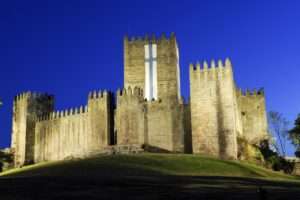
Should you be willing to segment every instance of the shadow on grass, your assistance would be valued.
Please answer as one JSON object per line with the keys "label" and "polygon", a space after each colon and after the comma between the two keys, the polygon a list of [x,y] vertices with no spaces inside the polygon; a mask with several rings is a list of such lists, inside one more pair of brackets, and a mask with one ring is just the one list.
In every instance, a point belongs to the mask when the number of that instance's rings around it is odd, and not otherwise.
{"label": "shadow on grass", "polygon": [[[159,170],[163,168],[166,170],[178,170],[181,166],[172,167],[173,161],[182,160],[182,165],[189,165],[194,159],[193,157],[172,155],[159,156],[153,155],[146,155],[142,156],[116,156],[112,157],[106,156],[74,161],[66,161],[58,163],[47,163],[31,167],[26,171],[21,171],[9,176],[0,177],[0,199],[41,199],[45,200],[50,199],[126,199],[206,199],[266,199],[272,196],[272,200],[288,199],[291,197],[296,197],[300,195],[300,183],[283,181],[275,181],[242,177],[214,176],[194,176],[169,174]],[[249,177],[262,176],[251,167],[241,165],[237,163],[228,161],[219,161],[215,159],[202,158],[193,164],[197,165],[206,161],[209,168],[215,161],[220,163],[218,170],[222,169],[219,167],[228,166],[227,170],[237,170],[244,171]],[[190,168],[191,171],[199,168]],[[263,196],[260,191],[265,191]],[[164,162],[160,161],[164,158]]]}
{"label": "shadow on grass", "polygon": [[259,193],[259,188],[263,188],[268,198],[272,196],[272,200],[287,199],[291,197],[296,197],[300,195],[299,189],[300,185],[295,183],[269,181],[249,178],[201,176],[165,176],[161,175],[151,176],[142,176],[134,174],[130,175],[117,177],[116,175],[106,176],[100,178],[94,177],[65,177],[67,176],[53,177],[36,176],[30,177],[8,178],[0,178],[0,198],[3,199],[92,199],[177,199],[262,199]]}

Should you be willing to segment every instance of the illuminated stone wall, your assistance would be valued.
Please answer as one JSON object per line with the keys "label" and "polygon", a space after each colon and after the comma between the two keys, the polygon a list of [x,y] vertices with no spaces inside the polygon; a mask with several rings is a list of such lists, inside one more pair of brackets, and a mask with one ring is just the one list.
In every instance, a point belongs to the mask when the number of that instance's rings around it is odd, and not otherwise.
{"label": "illuminated stone wall", "polygon": [[235,85],[233,79],[233,75],[230,61],[227,59],[224,66],[221,60],[219,61],[217,67],[213,60],[209,68],[205,61],[201,69],[199,64],[190,66],[190,80],[191,102],[191,113],[192,135],[193,152],[196,153],[204,154],[226,158],[237,158],[237,136],[241,131],[240,120],[237,114],[238,109],[236,100]]}
{"label": "illuminated stone wall", "polygon": [[65,159],[69,157],[83,157],[96,152],[101,152],[103,148],[109,145],[111,136],[111,118],[112,112],[110,104],[111,103],[110,94],[106,92],[101,92],[97,93],[95,92],[89,95],[88,104],[87,106],[63,111],[59,111],[53,112],[42,118],[36,123],[35,138],[35,162],[59,160]]}
{"label": "illuminated stone wall", "polygon": [[131,88],[137,87],[143,89],[145,92],[145,45],[151,43],[157,45],[157,84],[158,100],[159,98],[163,99],[168,98],[175,99],[173,98],[181,99],[180,89],[180,85],[179,54],[177,42],[174,34],[171,34],[170,38],[166,38],[163,34],[159,39],[152,35],[150,39],[148,36],[128,39],[126,36],[124,39],[124,88],[132,87]]}
{"label": "illuminated stone wall", "polygon": [[53,111],[54,107],[54,102],[53,97],[46,94],[40,94],[27,92],[16,96],[13,105],[13,115],[12,132],[11,147],[14,154],[14,165],[19,166],[23,165],[27,163],[32,163],[34,160],[35,132],[35,127],[36,119],[41,116],[48,114]]}
{"label": "illuminated stone wall", "polygon": [[[267,126],[265,100],[263,92],[255,92],[243,94],[236,89],[230,60],[211,62],[209,67],[206,62],[190,66],[190,99],[185,104],[180,92],[180,74],[178,45],[174,33],[167,39],[163,34],[160,38],[150,37],[124,39],[124,83],[125,89],[119,90],[116,95],[117,101],[113,99],[114,95],[105,91],[90,93],[86,106],[62,111],[54,111],[54,103],[53,96],[42,94],[24,93],[17,96],[14,102],[13,112],[12,151],[14,152],[15,166],[20,166],[26,163],[65,159],[69,157],[84,157],[96,152],[102,152],[110,148],[109,145],[125,146],[145,147],[145,150],[152,150],[174,152],[185,152],[209,155],[227,159],[237,159],[237,137],[243,137],[251,143],[257,143],[267,136]],[[150,75],[146,73],[147,62],[147,48],[153,45],[155,57],[154,70],[150,74],[156,74],[158,81],[147,85],[147,91],[157,87],[157,95],[154,99],[145,98],[144,92],[145,86],[145,81]]]}
{"label": "illuminated stone wall", "polygon": [[238,96],[238,100],[239,110],[241,115],[243,130],[243,137],[252,144],[259,144],[260,141],[267,138],[268,133],[267,114],[266,115],[265,99],[264,92],[261,90],[257,92],[255,90],[251,92],[247,90],[244,94],[240,89],[239,91],[237,91]]}
{"label": "illuminated stone wall", "polygon": [[137,88],[131,89],[130,87],[127,89],[119,90],[117,94],[117,99],[116,120],[115,125],[116,127],[117,145],[137,145],[141,146],[146,143],[145,126],[145,115],[144,102],[143,93],[141,89]]}

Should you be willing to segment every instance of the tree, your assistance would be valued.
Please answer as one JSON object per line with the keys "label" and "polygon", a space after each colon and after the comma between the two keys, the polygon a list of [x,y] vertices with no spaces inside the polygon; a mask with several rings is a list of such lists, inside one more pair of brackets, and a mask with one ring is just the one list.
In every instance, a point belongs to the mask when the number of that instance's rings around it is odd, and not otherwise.
{"label": "tree", "polygon": [[296,148],[295,156],[300,157],[300,114],[298,114],[297,118],[294,123],[294,127],[290,130],[289,131],[289,138],[291,139],[292,143]]}
{"label": "tree", "polygon": [[275,140],[274,143],[274,147],[278,154],[282,155],[280,156],[285,156],[286,154],[286,143],[289,138],[288,135],[288,126],[289,122],[279,113],[274,111],[270,111],[268,114],[269,128],[269,130],[272,134]]}

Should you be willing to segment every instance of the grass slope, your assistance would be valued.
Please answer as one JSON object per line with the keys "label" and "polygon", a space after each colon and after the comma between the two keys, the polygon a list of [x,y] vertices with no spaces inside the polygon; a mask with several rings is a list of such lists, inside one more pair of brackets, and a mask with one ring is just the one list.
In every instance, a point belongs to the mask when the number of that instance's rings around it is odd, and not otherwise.
{"label": "grass slope", "polygon": [[225,161],[214,158],[195,155],[171,154],[141,154],[137,155],[122,155],[108,156],[102,155],[90,158],[79,160],[52,162],[42,163],[8,171],[0,174],[2,176],[35,176],[39,175],[44,176],[104,176],[106,175],[117,176],[123,175],[125,176],[132,175],[169,175],[192,176],[217,176],[240,177],[262,178],[273,179],[298,180],[298,177],[287,175],[269,170],[252,164],[235,161]]}
{"label": "grass slope", "polygon": [[286,175],[268,170],[251,164],[234,161],[226,161],[213,158],[194,155],[166,154],[142,154],[138,155],[122,155],[108,156],[102,155],[80,160],[65,161],[41,163],[17,169],[11,170],[1,174],[0,179],[0,199],[40,199],[44,200],[55,199],[73,200],[80,199],[141,199],[145,200],[162,199],[174,199],[178,200],[195,199],[244,199],[259,200],[264,199],[281,200],[300,196],[300,183],[297,177]]}

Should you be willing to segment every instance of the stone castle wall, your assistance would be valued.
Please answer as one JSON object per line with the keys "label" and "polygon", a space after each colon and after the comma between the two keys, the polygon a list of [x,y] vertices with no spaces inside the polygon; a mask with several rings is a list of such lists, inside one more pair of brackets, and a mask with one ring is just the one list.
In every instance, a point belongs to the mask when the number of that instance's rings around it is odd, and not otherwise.
{"label": "stone castle wall", "polygon": [[241,115],[243,131],[243,137],[248,141],[253,144],[255,144],[259,143],[262,139],[267,138],[268,132],[267,119],[265,103],[265,97],[263,91],[252,91],[254,92],[246,91],[244,94],[240,89],[237,93],[239,110]]}
{"label": "stone castle wall", "polygon": [[116,121],[115,123],[116,127],[116,131],[115,133],[117,137],[117,145],[139,145],[141,146],[146,143],[147,138],[145,134],[146,133],[145,128],[145,118],[144,101],[143,94],[142,90],[138,88],[134,88],[133,91],[130,87],[127,89],[119,90],[117,93],[117,98]]}
{"label": "stone castle wall", "polygon": [[154,36],[149,39],[147,35],[145,38],[134,38],[128,39],[126,36],[124,39],[124,84],[125,88],[131,87],[132,88],[137,87],[143,89],[145,92],[145,45],[151,43],[157,45],[157,82],[158,98],[164,99],[169,98],[173,99],[174,98],[181,99],[180,88],[180,79],[177,78],[180,77],[178,45],[174,34],[172,34],[169,39],[163,35],[158,39]]}
{"label": "stone castle wall", "polygon": [[147,102],[146,106],[147,118],[147,126],[148,144],[150,147],[154,147],[160,150],[165,151],[163,150],[174,152],[184,152],[184,131],[183,120],[184,114],[183,109],[183,105],[181,105],[177,102],[170,103],[169,101],[159,100],[157,101],[153,101]]}
{"label": "stone castle wall", "polygon": [[90,138],[88,135],[90,132],[88,124],[88,116],[87,109],[77,109],[73,110],[73,109],[61,112],[55,112],[50,114],[47,118],[37,122],[36,126],[35,151],[35,162],[48,161],[61,160],[73,155],[84,154],[90,148],[89,143]]}
{"label": "stone castle wall", "polygon": [[90,93],[88,103],[88,115],[89,119],[88,121],[90,128],[91,133],[90,138],[91,151],[92,150],[97,150],[102,147],[112,144],[111,137],[112,139],[113,125],[114,116],[113,105],[114,103],[112,99],[113,98],[113,94],[109,92],[105,91],[101,92],[101,91],[97,93],[95,91],[92,93]]}
{"label": "stone castle wall", "polygon": [[35,124],[36,120],[39,116],[44,115],[50,112],[54,109],[54,104],[53,97],[46,94],[39,94],[27,92],[16,96],[13,105],[13,117],[12,134],[12,138],[11,147],[14,153],[14,165],[17,166],[23,165],[25,163],[29,163],[33,162],[34,158],[35,134]]}
{"label": "stone castle wall", "polygon": [[144,40],[141,38],[129,40],[126,36],[124,39],[124,88],[129,88],[129,87],[133,88],[137,87],[143,89],[144,92],[145,86],[145,66],[144,68],[145,62],[145,50],[144,45],[148,44],[148,40]]}
{"label": "stone castle wall", "polygon": [[236,104],[235,87],[233,79],[233,75],[230,61],[226,59],[224,67],[222,61],[219,61],[217,67],[213,60],[209,69],[208,65],[205,61],[201,70],[200,64],[190,66],[190,79],[191,101],[191,118],[192,130],[193,152],[227,158],[237,158],[237,142],[236,140],[238,132],[237,121],[239,120],[236,114],[237,105]]}
{"label": "stone castle wall", "polygon": [[[183,152],[184,146],[184,127],[183,123],[184,117],[184,108],[181,102],[180,85],[179,54],[177,42],[174,34],[171,34],[170,38],[166,38],[164,34],[159,38],[152,37],[134,38],[129,39],[125,36],[124,41],[124,84],[125,88],[132,87],[130,88],[138,87],[145,91],[145,81],[146,77],[145,66],[145,45],[152,44],[156,46],[157,78],[157,99],[149,100],[144,102],[144,144],[153,149],[165,151],[174,151]],[[128,123],[132,121],[136,121],[136,118],[130,114],[132,111],[127,112],[119,111],[118,110],[125,110],[117,104],[117,113],[122,113],[123,117],[128,119]],[[137,122],[142,123],[140,118]],[[131,110],[137,112],[136,108]],[[131,108],[131,104],[127,106]],[[121,131],[117,130],[118,134]]]}
{"label": "stone castle wall", "polygon": [[110,143],[111,133],[111,126],[112,112],[110,104],[111,104],[111,95],[107,92],[94,92],[89,95],[88,103],[87,106],[63,111],[55,111],[39,119],[36,124],[35,135],[35,162],[61,160],[70,157],[82,157],[90,154],[94,152],[100,151]]}
{"label": "stone castle wall", "polygon": [[[243,94],[236,89],[230,60],[211,62],[210,67],[205,61],[200,68],[200,64],[190,66],[190,102],[184,103],[180,90],[179,52],[175,36],[173,34],[168,39],[164,35],[157,39],[154,37],[150,38],[124,39],[124,85],[126,89],[119,90],[116,95],[118,99],[114,102],[114,95],[108,92],[94,92],[89,94],[87,106],[61,111],[54,111],[54,101],[53,96],[42,94],[25,93],[16,97],[13,109],[13,118],[12,149],[14,153],[16,167],[28,163],[55,160],[60,160],[70,157],[83,157],[94,152],[100,152],[106,149],[123,149],[118,147],[134,146],[137,151],[141,146],[150,151],[198,153],[228,159],[237,159],[237,137],[243,137],[252,143],[257,143],[267,136],[267,126],[265,100],[262,92],[256,92]],[[150,43],[155,45],[157,57],[155,63],[157,71],[157,81],[153,78],[155,84],[149,85],[154,88],[157,86],[157,98],[149,99],[143,94],[145,87],[145,77],[151,73],[145,74],[145,51]]]}
{"label": "stone castle wall", "polygon": [[116,123],[116,129],[115,133],[117,137],[117,145],[134,145],[145,146],[154,151],[170,151],[183,152],[184,145],[183,122],[183,110],[182,106],[163,103],[163,100],[153,101],[145,101],[143,97],[142,89],[135,88],[134,90],[129,88],[127,89],[119,90],[117,94]]}
{"label": "stone castle wall", "polygon": [[158,68],[157,72],[158,78],[158,97],[162,99],[168,98],[175,99],[181,99],[180,86],[180,79],[177,78],[180,77],[179,62],[179,54],[178,47],[175,36],[172,34],[168,40],[163,34],[162,37],[157,40],[157,62]]}
{"label": "stone castle wall", "polygon": [[191,113],[190,102],[183,104],[183,110],[184,116],[183,120],[184,132],[184,152],[187,153],[192,153],[192,141],[191,118]]}

